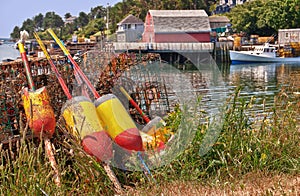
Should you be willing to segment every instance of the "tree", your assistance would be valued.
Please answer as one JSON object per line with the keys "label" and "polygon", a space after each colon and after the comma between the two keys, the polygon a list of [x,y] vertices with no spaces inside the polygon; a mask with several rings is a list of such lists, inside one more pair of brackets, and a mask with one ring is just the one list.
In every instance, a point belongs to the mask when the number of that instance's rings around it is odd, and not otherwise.
{"label": "tree", "polygon": [[29,37],[31,38],[33,37],[33,33],[35,30],[35,25],[33,20],[29,19],[28,19],[24,21],[20,30],[25,30],[29,33]]}
{"label": "tree", "polygon": [[267,36],[277,34],[279,29],[298,28],[300,21],[300,15],[299,10],[300,0],[284,0],[286,1],[278,0],[257,0],[255,1],[248,2],[242,5],[238,5],[231,10],[230,13],[226,14],[230,19],[234,29],[238,32],[242,31],[247,33],[248,35],[255,34]]}
{"label": "tree", "polygon": [[88,23],[89,24],[85,26],[82,31],[79,32],[79,34],[82,34],[86,36],[87,37],[88,37],[98,32],[99,31],[104,29],[105,27],[105,23],[103,19],[101,18],[99,18],[97,19],[92,20]]}
{"label": "tree", "polygon": [[80,11],[79,16],[80,17],[76,18],[75,22],[78,28],[83,28],[85,26],[89,23],[89,18],[87,14],[83,12],[81,12]]}
{"label": "tree", "polygon": [[65,19],[67,19],[73,16],[69,13],[66,13],[64,16]]}
{"label": "tree", "polygon": [[15,26],[12,33],[10,35],[11,38],[15,39],[19,39],[20,37],[20,28],[17,26]]}
{"label": "tree", "polygon": [[96,7],[91,9],[91,13],[90,11],[89,16],[90,20],[98,18],[104,18],[106,15],[106,8],[105,8],[102,6],[98,6]]}
{"label": "tree", "polygon": [[43,27],[44,29],[53,28],[60,28],[64,26],[64,23],[63,19],[58,15],[54,13],[56,12],[47,12],[44,19],[43,23]]}
{"label": "tree", "polygon": [[35,27],[36,32],[37,31],[41,30],[43,26],[43,22],[44,18],[43,14],[39,13],[41,14],[36,15],[33,19]]}

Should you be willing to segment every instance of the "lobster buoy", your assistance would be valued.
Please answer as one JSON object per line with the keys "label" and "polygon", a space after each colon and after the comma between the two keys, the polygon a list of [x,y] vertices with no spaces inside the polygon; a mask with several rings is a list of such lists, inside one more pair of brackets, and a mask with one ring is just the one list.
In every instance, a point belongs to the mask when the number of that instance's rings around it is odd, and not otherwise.
{"label": "lobster buoy", "polygon": [[112,141],[108,134],[103,128],[97,116],[96,110],[94,104],[86,97],[82,96],[78,96],[71,99],[67,100],[62,109],[62,114],[64,118],[67,125],[67,129],[77,138],[81,140],[81,144],[85,152],[92,156],[96,157],[97,161],[107,161],[112,158],[113,154],[112,153]]}
{"label": "lobster buoy", "polygon": [[50,104],[50,99],[48,95],[47,91],[45,87],[43,87],[35,91],[31,91],[27,89],[29,88],[24,88],[22,96],[22,101],[23,99],[25,113],[26,117],[29,122],[29,126],[31,130],[32,130],[35,137],[39,137],[41,134],[50,138],[53,134],[55,130],[56,125],[56,121],[53,109]]}
{"label": "lobster buoy", "polygon": [[111,94],[107,94],[95,100],[95,104],[98,116],[103,123],[103,125],[110,136],[114,141],[118,145],[127,150],[143,151],[143,143],[141,138],[140,133],[134,122],[120,101],[115,95]]}

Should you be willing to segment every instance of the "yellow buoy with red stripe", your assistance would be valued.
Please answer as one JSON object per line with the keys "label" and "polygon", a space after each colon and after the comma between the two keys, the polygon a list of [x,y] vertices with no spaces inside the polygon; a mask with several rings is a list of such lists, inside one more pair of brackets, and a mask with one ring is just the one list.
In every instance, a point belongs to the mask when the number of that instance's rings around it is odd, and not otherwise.
{"label": "yellow buoy with red stripe", "polygon": [[78,96],[68,100],[66,102],[62,108],[62,114],[65,120],[67,125],[67,129],[76,137],[81,140],[81,144],[86,152],[92,156],[96,157],[98,161],[106,161],[112,158],[112,141],[105,130],[103,128],[97,116],[96,110],[94,104],[86,97],[82,96]]}
{"label": "yellow buoy with red stripe", "polygon": [[50,104],[50,99],[47,93],[47,91],[45,87],[43,87],[35,91],[29,91],[27,87],[23,91],[22,99],[24,104],[24,108],[26,117],[29,122],[29,126],[30,128],[33,132],[36,137],[39,137],[41,133],[47,135],[45,136],[51,137],[53,134],[55,130],[56,125],[56,121],[53,109]]}
{"label": "yellow buoy with red stripe", "polygon": [[128,150],[143,151],[143,144],[141,136],[139,131],[134,122],[120,101],[115,95],[111,94],[107,94],[97,99],[94,104],[95,104],[98,116],[103,123],[105,129],[113,140],[120,146]]}

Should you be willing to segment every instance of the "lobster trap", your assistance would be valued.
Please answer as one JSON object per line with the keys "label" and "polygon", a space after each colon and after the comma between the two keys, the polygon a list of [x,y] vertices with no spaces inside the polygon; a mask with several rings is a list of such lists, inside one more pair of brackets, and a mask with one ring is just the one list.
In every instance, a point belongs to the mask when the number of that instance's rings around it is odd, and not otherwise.
{"label": "lobster trap", "polygon": [[[23,106],[22,95],[23,88],[28,87],[28,83],[26,77],[23,62],[19,59],[14,61],[0,64],[1,69],[0,72],[0,97],[1,95],[0,104],[1,109],[0,120],[0,142],[5,143],[9,138],[20,135],[20,120],[26,125],[26,119],[24,110]],[[62,104],[66,101],[66,97],[63,92],[54,74],[50,72],[51,68],[46,59],[42,58],[29,58],[29,64],[34,82],[38,88],[45,86],[49,93],[51,104],[55,112],[56,118],[59,117]],[[68,81],[69,87],[72,88],[72,72],[67,68],[69,65],[65,58],[61,57],[58,57],[54,60],[58,68],[64,77],[65,80]]]}
{"label": "lobster trap", "polygon": [[[134,107],[129,104],[128,100],[121,92],[119,88],[122,86],[128,92],[145,114],[152,118],[156,116],[164,116],[170,111],[170,107],[168,97],[169,91],[166,87],[164,79],[158,72],[148,69],[148,65],[160,62],[160,55],[150,53],[144,54],[126,53],[116,54],[111,51],[107,52],[96,48],[77,56],[76,60],[99,94],[104,95],[109,93],[113,93],[119,98],[134,120],[139,124],[145,124],[144,120]],[[23,106],[23,102],[21,97],[23,88],[28,86],[28,84],[22,60],[19,59],[14,61],[0,64],[0,107],[1,111],[0,118],[0,141],[2,143],[12,137],[20,134],[20,120],[26,125],[26,119]],[[62,89],[46,58],[40,57],[32,57],[28,59],[33,80],[37,88],[46,87],[49,95],[51,104],[54,110],[56,120],[60,118],[62,105],[66,102],[67,98]],[[66,57],[53,55],[52,59],[63,79],[74,96],[81,95],[81,89],[86,87],[77,84],[75,78],[72,66]],[[93,97],[91,93],[90,97]]]}
{"label": "lobster trap", "polygon": [[[91,50],[84,54],[81,60],[86,74],[90,76],[90,81],[95,81],[95,75],[99,76],[96,85],[97,91],[102,95],[112,93],[118,96],[134,120],[139,124],[145,124],[145,123],[142,117],[135,108],[131,105],[126,97],[120,92],[120,87],[123,87],[144,113],[151,118],[158,116],[165,116],[170,110],[167,89],[163,77],[157,72],[147,69],[147,65],[160,62],[160,54],[149,53],[145,54],[127,53],[116,54],[110,51],[96,50]],[[93,70],[92,72],[88,70]]]}

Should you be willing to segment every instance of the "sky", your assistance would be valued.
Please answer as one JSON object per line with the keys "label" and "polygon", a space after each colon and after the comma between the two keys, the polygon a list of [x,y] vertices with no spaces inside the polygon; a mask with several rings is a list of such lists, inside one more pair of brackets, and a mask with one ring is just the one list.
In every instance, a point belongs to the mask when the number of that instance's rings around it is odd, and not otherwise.
{"label": "sky", "polygon": [[108,2],[110,6],[111,6],[122,0],[5,0],[0,3],[0,38],[9,38],[10,34],[13,30],[15,26],[21,27],[23,23],[26,19],[34,19],[32,18],[40,13],[44,15],[48,12],[54,12],[59,15],[64,19],[64,15],[69,12],[73,16],[78,16],[80,12],[89,13],[92,8],[99,6],[107,7]]}

